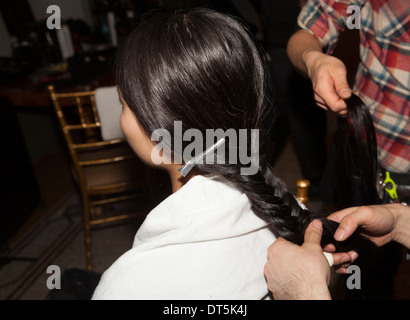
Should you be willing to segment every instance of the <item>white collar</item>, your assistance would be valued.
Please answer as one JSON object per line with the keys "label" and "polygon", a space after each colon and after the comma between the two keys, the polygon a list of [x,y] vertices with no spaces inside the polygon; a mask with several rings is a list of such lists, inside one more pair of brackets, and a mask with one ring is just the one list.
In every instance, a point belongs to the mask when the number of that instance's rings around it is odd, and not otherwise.
{"label": "white collar", "polygon": [[183,243],[214,240],[233,237],[254,231],[267,226],[267,223],[256,216],[251,209],[251,203],[245,194],[231,185],[216,178],[212,178],[199,175],[192,178],[179,190],[167,198],[151,211],[137,233],[134,242],[134,246],[149,242],[153,245],[176,243]]}

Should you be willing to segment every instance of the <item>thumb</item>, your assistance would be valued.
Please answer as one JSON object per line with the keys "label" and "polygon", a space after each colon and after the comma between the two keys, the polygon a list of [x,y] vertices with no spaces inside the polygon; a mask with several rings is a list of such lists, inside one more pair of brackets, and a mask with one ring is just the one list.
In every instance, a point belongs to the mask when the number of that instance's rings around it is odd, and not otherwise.
{"label": "thumb", "polygon": [[343,70],[339,71],[337,76],[334,77],[334,81],[335,89],[339,97],[343,99],[349,98],[351,96],[352,92],[347,81],[346,75],[346,71],[341,71]]}
{"label": "thumb", "polygon": [[323,229],[322,224],[320,220],[315,219],[310,223],[305,232],[304,239],[304,243],[303,245],[320,245]]}

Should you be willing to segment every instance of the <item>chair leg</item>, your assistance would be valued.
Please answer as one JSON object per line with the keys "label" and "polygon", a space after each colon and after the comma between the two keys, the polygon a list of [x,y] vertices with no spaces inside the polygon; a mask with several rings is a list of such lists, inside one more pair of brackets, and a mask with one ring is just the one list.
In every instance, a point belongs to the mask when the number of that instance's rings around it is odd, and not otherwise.
{"label": "chair leg", "polygon": [[88,203],[88,199],[84,199],[83,211],[84,215],[84,230],[85,244],[86,258],[87,270],[92,270],[92,262],[91,231],[91,227],[89,222],[90,220],[90,207]]}

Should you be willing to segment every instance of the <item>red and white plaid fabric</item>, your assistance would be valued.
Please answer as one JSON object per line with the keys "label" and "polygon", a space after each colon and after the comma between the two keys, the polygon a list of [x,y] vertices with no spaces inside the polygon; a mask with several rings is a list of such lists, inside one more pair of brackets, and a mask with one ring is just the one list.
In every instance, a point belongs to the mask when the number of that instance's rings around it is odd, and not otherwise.
{"label": "red and white plaid fabric", "polygon": [[339,33],[347,27],[346,22],[351,14],[347,13],[347,8],[352,5],[357,5],[360,9],[360,62],[356,76],[354,89],[360,92],[362,97],[369,108],[374,120],[379,150],[379,159],[381,166],[392,172],[405,173],[410,172],[410,0],[309,0],[302,10],[298,18],[299,26],[315,35],[327,49],[327,53],[331,54],[338,40]]}

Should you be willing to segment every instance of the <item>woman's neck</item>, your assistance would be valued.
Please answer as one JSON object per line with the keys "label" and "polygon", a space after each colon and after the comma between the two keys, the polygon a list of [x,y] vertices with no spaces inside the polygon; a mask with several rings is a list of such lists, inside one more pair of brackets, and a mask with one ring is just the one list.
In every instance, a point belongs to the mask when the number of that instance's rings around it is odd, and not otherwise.
{"label": "woman's neck", "polygon": [[182,188],[182,186],[186,184],[190,179],[199,174],[197,170],[195,168],[191,170],[187,176],[186,177],[182,176],[178,169],[181,165],[172,165],[167,168],[167,170],[170,176],[172,187],[172,192],[174,193],[180,189]]}

